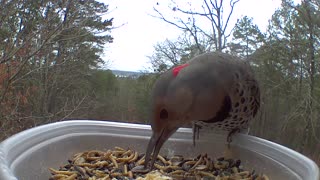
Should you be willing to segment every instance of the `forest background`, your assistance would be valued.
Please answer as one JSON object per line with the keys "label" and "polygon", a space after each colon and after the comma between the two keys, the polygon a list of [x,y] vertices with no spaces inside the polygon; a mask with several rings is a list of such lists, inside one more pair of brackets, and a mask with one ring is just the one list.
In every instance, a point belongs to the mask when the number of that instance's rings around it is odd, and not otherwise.
{"label": "forest background", "polygon": [[[304,0],[298,5],[289,0],[283,0],[280,8],[275,11],[269,22],[268,30],[264,33],[253,22],[252,17],[241,17],[230,31],[225,27],[234,25],[228,22],[239,0],[203,0],[197,10],[188,6],[179,6],[176,2],[169,5],[170,15],[162,11],[163,6],[154,4],[154,17],[181,30],[181,35],[175,39],[166,39],[154,45],[154,53],[149,57],[152,71],[141,72],[130,76],[119,76],[107,69],[108,65],[102,58],[105,45],[113,42],[112,31],[114,18],[108,17],[109,5],[93,0],[85,1],[63,0],[59,1],[39,0],[13,0],[0,2],[0,140],[26,129],[48,123],[71,119],[90,119],[119,121],[135,123],[149,123],[149,93],[158,75],[174,66],[181,64],[201,53],[211,51],[222,51],[241,57],[251,64],[259,81],[262,95],[261,109],[252,124],[250,134],[279,143],[304,154],[320,164],[320,0]],[[200,23],[205,19],[209,28],[203,28]],[[225,5],[229,6],[230,12],[223,11]]]}

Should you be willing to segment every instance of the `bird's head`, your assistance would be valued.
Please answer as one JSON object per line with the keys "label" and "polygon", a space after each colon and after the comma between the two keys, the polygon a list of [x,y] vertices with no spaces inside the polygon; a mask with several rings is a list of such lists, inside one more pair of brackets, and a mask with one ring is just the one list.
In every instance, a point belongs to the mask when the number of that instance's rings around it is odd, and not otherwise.
{"label": "bird's head", "polygon": [[176,132],[177,129],[182,126],[181,122],[179,120],[179,115],[173,110],[164,105],[156,105],[154,108],[152,115],[151,122],[150,122],[152,129],[153,133],[151,137],[147,148],[145,160],[145,168],[147,167],[150,160],[151,160],[151,164],[150,167],[152,170],[155,160],[156,160],[160,150],[162,146],[171,135]]}
{"label": "bird's head", "polygon": [[183,118],[184,116],[181,109],[186,106],[182,105],[181,106],[180,95],[184,95],[186,94],[183,89],[171,92],[168,90],[170,86],[174,80],[177,74],[174,68],[172,72],[169,71],[161,76],[157,81],[153,89],[152,102],[152,114],[150,123],[152,128],[153,133],[150,139],[147,149],[145,159],[145,167],[146,169],[150,160],[151,160],[150,168],[152,169],[155,161],[157,157],[162,146],[175,131],[184,124]]}

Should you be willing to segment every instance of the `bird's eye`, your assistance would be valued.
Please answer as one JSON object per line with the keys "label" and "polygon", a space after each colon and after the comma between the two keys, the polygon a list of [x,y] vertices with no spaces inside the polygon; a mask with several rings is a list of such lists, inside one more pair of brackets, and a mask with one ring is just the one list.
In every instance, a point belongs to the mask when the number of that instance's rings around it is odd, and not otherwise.
{"label": "bird's eye", "polygon": [[160,119],[167,119],[168,117],[168,111],[166,109],[162,109],[160,112]]}

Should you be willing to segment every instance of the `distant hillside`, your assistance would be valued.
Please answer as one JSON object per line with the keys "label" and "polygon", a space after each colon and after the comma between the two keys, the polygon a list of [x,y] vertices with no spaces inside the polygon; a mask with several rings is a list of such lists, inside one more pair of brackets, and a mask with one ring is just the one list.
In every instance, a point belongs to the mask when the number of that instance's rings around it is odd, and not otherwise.
{"label": "distant hillside", "polygon": [[142,75],[146,73],[140,72],[129,71],[115,70],[111,70],[114,75],[118,77],[130,77],[137,78]]}

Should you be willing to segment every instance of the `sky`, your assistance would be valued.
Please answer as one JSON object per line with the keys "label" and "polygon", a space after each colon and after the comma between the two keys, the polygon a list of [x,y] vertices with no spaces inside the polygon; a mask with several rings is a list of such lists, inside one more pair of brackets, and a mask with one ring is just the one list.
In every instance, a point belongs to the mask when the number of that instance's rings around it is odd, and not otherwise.
{"label": "sky", "polygon": [[[176,39],[181,33],[181,31],[175,27],[149,15],[154,13],[153,8],[159,1],[164,7],[163,3],[168,2],[165,0],[158,1],[154,0],[99,0],[109,5],[110,13],[106,14],[104,18],[114,18],[113,23],[114,27],[119,27],[112,30],[111,33],[114,39],[113,43],[106,45],[103,58],[107,62],[107,68],[115,70],[136,71],[141,71],[150,70],[150,65],[148,57],[152,55],[153,51],[153,47],[157,42],[161,42],[167,39]],[[281,0],[241,0],[236,4],[232,18],[230,21],[230,26],[233,27],[237,19],[246,15],[253,18],[253,23],[257,24],[261,31],[265,31],[269,20],[274,12],[281,4]],[[162,14],[167,14],[164,10]]]}

